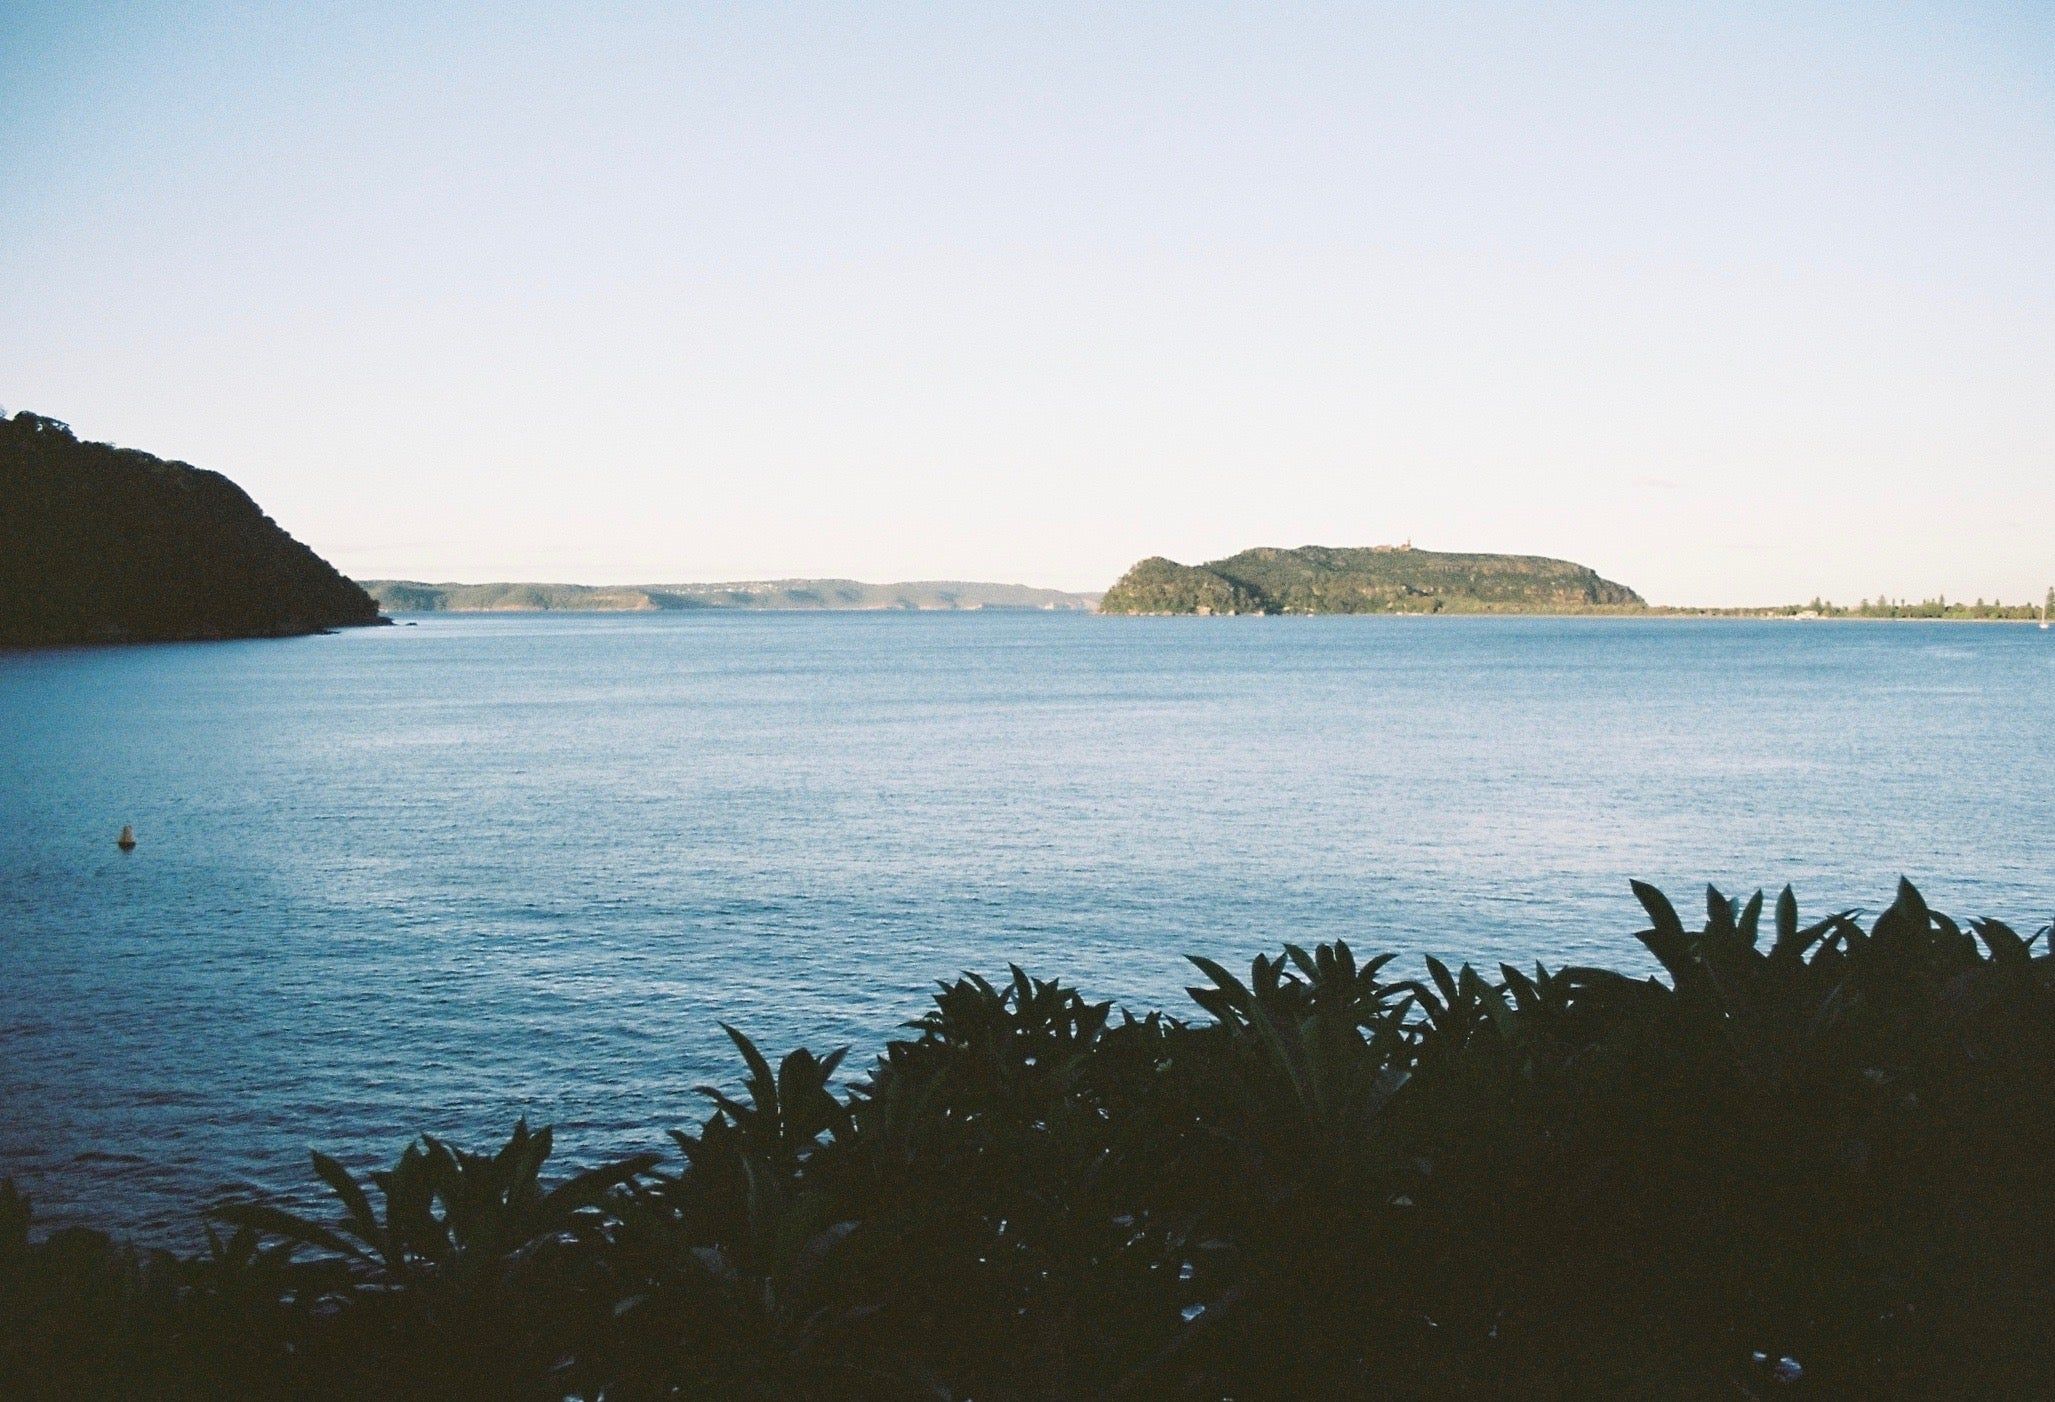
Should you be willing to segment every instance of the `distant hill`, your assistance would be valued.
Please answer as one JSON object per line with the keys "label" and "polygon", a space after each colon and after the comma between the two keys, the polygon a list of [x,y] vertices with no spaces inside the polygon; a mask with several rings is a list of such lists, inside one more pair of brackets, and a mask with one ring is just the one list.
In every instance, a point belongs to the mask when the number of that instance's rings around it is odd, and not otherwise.
{"label": "distant hill", "polygon": [[791,579],[770,581],[612,586],[536,583],[463,584],[373,580],[362,585],[385,609],[397,612],[643,611],[723,609],[766,610],[889,610],[938,611],[982,609],[1091,610],[1098,596],[1017,585],[950,581],[926,581],[880,584],[838,579]]}
{"label": "distant hill", "polygon": [[1638,611],[1646,606],[1634,590],[1604,579],[1585,566],[1546,557],[1438,552],[1399,547],[1339,548],[1308,546],[1294,549],[1260,547],[1199,566],[1187,566],[1159,556],[1143,560],[1127,572],[1101,599],[1100,612],[1135,614],[1312,613],[1530,613]]}
{"label": "distant hill", "polygon": [[20,412],[0,421],[0,645],[31,645],[284,636],[380,622],[378,606],[370,596],[275,524],[241,489],[220,474],[101,443],[81,441],[60,421]]}

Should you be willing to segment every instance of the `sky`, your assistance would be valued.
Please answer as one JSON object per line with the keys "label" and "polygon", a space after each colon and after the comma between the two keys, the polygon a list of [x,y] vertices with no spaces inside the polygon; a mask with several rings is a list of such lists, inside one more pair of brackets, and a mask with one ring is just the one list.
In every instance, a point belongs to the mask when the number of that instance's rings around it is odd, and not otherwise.
{"label": "sky", "polygon": [[1387,544],[1566,556],[1666,603],[1745,604],[1865,595],[2036,598],[2055,580],[2055,4],[1996,4],[812,5],[0,4],[0,405],[64,418],[80,433],[226,472],[297,536],[356,578],[650,582],[802,576],[987,579],[1094,590],[1153,553],[1196,563],[1257,544]]}

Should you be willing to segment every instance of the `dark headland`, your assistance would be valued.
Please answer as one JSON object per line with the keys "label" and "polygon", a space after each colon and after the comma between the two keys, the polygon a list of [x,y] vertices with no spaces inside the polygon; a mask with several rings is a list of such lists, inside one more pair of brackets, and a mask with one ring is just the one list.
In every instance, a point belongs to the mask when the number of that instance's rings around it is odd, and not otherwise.
{"label": "dark headland", "polygon": [[1638,593],[1574,562],[1536,556],[1435,552],[1404,545],[1361,548],[1300,547],[1293,549],[1260,547],[1199,566],[1187,566],[1160,556],[1145,559],[1129,570],[1103,597],[1101,612],[1136,614],[1410,613],[1565,613],[1641,611],[1647,606]]}
{"label": "dark headland", "polygon": [[274,523],[243,490],[218,473],[97,442],[81,441],[62,421],[24,412],[0,420],[0,646],[292,636],[384,622],[371,596]]}

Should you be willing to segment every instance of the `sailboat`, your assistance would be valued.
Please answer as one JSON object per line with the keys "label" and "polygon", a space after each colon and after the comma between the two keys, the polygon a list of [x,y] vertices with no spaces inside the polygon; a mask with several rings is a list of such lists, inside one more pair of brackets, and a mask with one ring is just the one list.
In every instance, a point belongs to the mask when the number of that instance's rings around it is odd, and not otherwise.
{"label": "sailboat", "polygon": [[117,847],[124,852],[135,850],[137,843],[132,826],[124,824],[117,840]]}
{"label": "sailboat", "polygon": [[2055,608],[2055,588],[2050,588],[2044,601],[2042,617],[2039,625],[2041,630],[2046,631],[2050,629],[2050,618],[2051,608]]}

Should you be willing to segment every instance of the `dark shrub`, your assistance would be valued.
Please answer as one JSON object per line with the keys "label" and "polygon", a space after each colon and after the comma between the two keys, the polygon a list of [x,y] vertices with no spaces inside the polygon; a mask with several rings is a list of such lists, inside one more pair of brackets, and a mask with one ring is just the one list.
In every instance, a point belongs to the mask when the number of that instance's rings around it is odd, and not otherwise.
{"label": "dark shrub", "polygon": [[0,1192],[0,1390],[9,1395],[982,1398],[2033,1396],[2055,1393],[2055,1224],[2046,1183],[2055,1131],[2055,964],[2001,923],[1956,926],[1907,887],[1868,928],[1846,912],[1803,926],[1788,890],[1770,909],[1709,893],[1704,927],[1690,932],[1659,892],[1639,886],[1662,979],[1591,969],[1444,968],[1403,980],[1340,944],[1256,958],[1246,977],[1199,959],[1201,1020],[1127,1016],[1016,969],[1003,987],[966,974],[849,1089],[832,1083],[843,1053],[767,1058],[731,1028],[747,1072],[741,1096],[707,1088],[712,1111],[669,1170],[647,1155],[544,1186],[550,1134],[521,1128],[491,1157],[425,1138],[366,1187],[317,1154],[339,1210],[326,1224],[253,1203],[216,1209],[234,1235],[193,1261],[136,1252],[89,1232],[30,1239],[26,1202]]}

